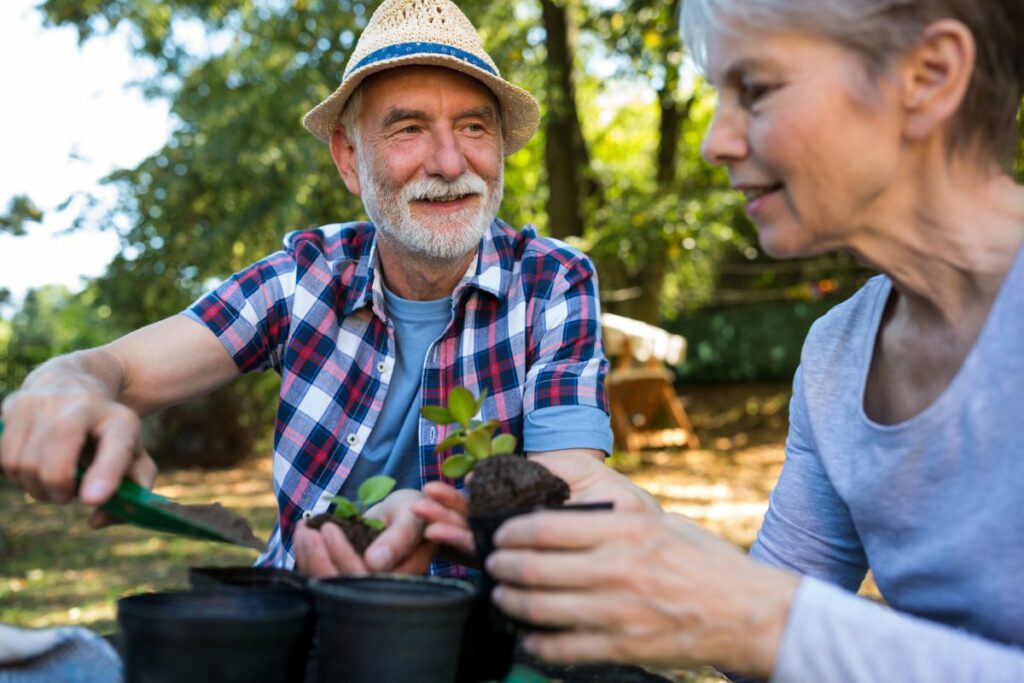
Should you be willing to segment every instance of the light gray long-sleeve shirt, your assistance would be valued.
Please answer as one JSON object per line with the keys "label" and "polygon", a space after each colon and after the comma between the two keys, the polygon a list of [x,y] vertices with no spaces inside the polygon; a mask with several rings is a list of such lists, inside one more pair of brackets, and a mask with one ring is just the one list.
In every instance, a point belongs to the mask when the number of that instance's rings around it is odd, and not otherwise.
{"label": "light gray long-sleeve shirt", "polygon": [[[754,559],[805,574],[789,616],[772,679],[777,682],[854,683],[889,680],[904,683],[945,681],[1024,682],[1024,258],[1019,254],[972,349],[948,388],[922,413],[896,425],[880,425],[863,411],[865,383],[882,314],[892,285],[886,277],[873,278],[857,294],[816,323],[809,334],[794,383],[786,461],[752,554]],[[869,566],[889,608],[854,596]]]}

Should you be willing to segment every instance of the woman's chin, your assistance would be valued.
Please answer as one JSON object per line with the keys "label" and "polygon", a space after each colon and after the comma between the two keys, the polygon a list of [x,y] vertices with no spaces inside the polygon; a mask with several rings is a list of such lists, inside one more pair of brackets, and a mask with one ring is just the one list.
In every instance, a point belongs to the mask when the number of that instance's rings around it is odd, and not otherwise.
{"label": "woman's chin", "polygon": [[788,259],[806,257],[818,255],[828,250],[807,239],[805,234],[799,228],[766,226],[759,228],[758,237],[761,248],[769,256],[776,259]]}

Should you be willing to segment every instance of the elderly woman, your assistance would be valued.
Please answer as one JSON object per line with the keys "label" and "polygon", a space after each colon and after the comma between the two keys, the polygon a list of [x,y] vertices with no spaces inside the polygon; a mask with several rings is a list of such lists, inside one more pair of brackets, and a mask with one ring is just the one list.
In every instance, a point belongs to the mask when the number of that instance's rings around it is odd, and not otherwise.
{"label": "elderly woman", "polygon": [[[702,150],[709,161],[726,166],[768,253],[789,258],[843,248],[883,273],[813,326],[794,383],[785,465],[750,558],[678,516],[651,511],[592,514],[536,514],[509,521],[498,533],[488,569],[503,582],[493,597],[508,614],[565,630],[532,635],[524,642],[530,651],[554,661],[613,660],[666,665],[705,663],[779,681],[1024,681],[1024,302],[1024,191],[1007,172],[1019,143],[1016,116],[1024,88],[1024,5],[1014,0],[686,0],[684,16],[688,44],[718,92],[718,109]],[[596,473],[573,473],[577,497],[586,497],[592,484],[622,487],[622,499],[644,497]],[[891,609],[853,595],[869,569]]]}

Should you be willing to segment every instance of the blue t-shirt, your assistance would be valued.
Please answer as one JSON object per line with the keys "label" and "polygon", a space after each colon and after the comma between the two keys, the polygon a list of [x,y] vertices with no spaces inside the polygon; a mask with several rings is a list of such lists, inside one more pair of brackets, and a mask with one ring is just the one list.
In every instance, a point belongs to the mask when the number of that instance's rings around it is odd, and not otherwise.
{"label": "blue t-shirt", "polygon": [[[452,297],[435,300],[410,300],[399,297],[384,287],[388,316],[394,327],[396,356],[391,383],[380,414],[363,450],[339,494],[356,501],[358,486],[368,477],[384,474],[396,479],[396,489],[422,487],[419,461],[418,424],[424,361],[431,347],[444,331],[452,317]],[[523,448],[527,452],[577,448],[588,448],[611,453],[613,437],[608,416],[600,409],[588,406],[557,406],[539,409],[527,414],[524,419]]]}
{"label": "blue t-shirt", "polygon": [[[898,424],[885,425],[872,421],[863,409],[865,386],[881,318],[892,289],[887,277],[873,278],[853,297],[816,323],[809,334],[794,385],[785,464],[751,555],[758,560],[806,575],[791,608],[772,681],[829,681],[839,683],[879,681],[1024,681],[1024,430],[1024,250],[1007,277],[972,348],[949,386],[923,412]],[[869,567],[890,609],[853,596]]]}

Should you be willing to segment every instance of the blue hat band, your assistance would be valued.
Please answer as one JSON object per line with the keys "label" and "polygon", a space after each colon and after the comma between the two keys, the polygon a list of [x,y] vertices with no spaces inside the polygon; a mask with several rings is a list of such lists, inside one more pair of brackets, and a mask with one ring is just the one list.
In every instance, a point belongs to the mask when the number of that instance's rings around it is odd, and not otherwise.
{"label": "blue hat band", "polygon": [[387,60],[417,55],[435,55],[452,57],[498,77],[498,72],[486,62],[473,54],[452,46],[428,42],[407,42],[385,47],[368,54],[345,74],[345,78],[353,72],[367,66]]}

